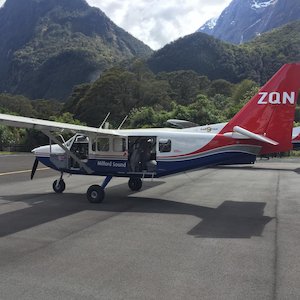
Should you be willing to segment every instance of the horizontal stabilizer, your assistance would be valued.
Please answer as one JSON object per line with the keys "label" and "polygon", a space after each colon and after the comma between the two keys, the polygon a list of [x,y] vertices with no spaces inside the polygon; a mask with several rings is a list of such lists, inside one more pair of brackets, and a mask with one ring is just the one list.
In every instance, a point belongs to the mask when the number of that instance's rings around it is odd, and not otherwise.
{"label": "horizontal stabilizer", "polygon": [[252,139],[267,143],[275,146],[279,144],[279,143],[265,136],[254,133],[243,128],[238,126],[234,126],[233,131],[233,132],[224,133],[225,136],[230,137],[236,139]]}

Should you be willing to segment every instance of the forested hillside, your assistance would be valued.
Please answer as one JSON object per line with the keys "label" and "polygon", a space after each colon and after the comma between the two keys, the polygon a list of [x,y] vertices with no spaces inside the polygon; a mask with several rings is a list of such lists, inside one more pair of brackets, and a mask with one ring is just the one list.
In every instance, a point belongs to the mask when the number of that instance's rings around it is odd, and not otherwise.
{"label": "forested hillside", "polygon": [[300,62],[300,21],[297,21],[263,34],[252,41],[241,46],[242,49],[246,49],[251,53],[255,53],[259,55],[260,59],[260,63],[258,71],[261,83],[266,81],[277,69],[285,63],[296,62]]}
{"label": "forested hillside", "polygon": [[0,113],[14,112],[14,114],[21,115],[26,117],[30,117],[46,119],[52,116],[60,114],[62,108],[62,104],[56,101],[52,100],[37,100],[33,101],[29,99],[24,96],[20,95],[0,94]]}
{"label": "forested hillside", "polygon": [[117,26],[99,9],[90,7],[85,0],[7,0],[0,10],[0,91],[25,95],[32,99],[41,98],[52,98],[64,100],[70,93],[74,85],[86,82],[90,82],[97,78],[102,71],[125,59],[130,59],[136,57],[144,57],[152,53],[151,49],[122,29]]}
{"label": "forested hillside", "polygon": [[202,76],[191,70],[187,71],[162,72],[156,75],[149,70],[143,62],[137,60],[130,70],[123,68],[114,68],[107,71],[94,83],[89,85],[82,85],[75,88],[71,96],[64,106],[63,111],[72,113],[76,118],[92,126],[99,126],[109,111],[111,113],[110,122],[115,129],[127,114],[129,118],[125,126],[134,128],[152,126],[156,127],[165,126],[165,121],[170,118],[176,118],[189,120],[199,124],[222,122],[232,117],[241,107],[257,90],[257,84],[250,80],[245,80],[238,84],[234,84],[222,79],[210,81],[206,76]]}

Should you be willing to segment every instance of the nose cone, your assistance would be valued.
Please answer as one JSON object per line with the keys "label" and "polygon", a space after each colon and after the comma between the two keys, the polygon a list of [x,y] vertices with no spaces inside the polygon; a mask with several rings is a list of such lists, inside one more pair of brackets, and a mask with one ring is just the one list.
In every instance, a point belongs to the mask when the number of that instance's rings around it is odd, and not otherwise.
{"label": "nose cone", "polygon": [[64,154],[65,152],[60,146],[55,144],[50,146],[51,145],[42,146],[35,148],[31,151],[34,155],[39,157],[48,156],[49,156],[51,152],[51,154]]}
{"label": "nose cone", "polygon": [[41,146],[36,148],[31,151],[35,156],[46,156],[44,155],[48,156],[50,153],[50,145],[45,145],[47,146]]}

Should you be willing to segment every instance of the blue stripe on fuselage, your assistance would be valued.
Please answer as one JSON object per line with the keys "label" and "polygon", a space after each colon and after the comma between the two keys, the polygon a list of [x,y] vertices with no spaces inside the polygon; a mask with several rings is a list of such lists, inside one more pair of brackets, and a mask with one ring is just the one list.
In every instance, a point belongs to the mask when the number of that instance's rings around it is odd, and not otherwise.
{"label": "blue stripe on fuselage", "polygon": [[158,177],[164,176],[184,171],[190,170],[207,166],[221,165],[244,164],[251,164],[255,162],[256,156],[252,154],[241,152],[224,152],[222,153],[218,153],[194,159],[181,161],[159,161],[157,167]]}
{"label": "blue stripe on fuselage", "polygon": [[[231,151],[233,152],[225,152],[217,153],[192,159],[178,161],[174,160],[164,161],[157,161],[156,174],[154,177],[160,177],[190,170],[207,166],[238,164],[250,164],[255,162],[256,156],[250,153]],[[132,176],[132,172],[131,174],[127,172],[128,162],[125,160],[114,160],[92,159],[88,159],[87,166],[94,171],[91,175],[105,176],[110,175],[118,177],[125,177]],[[87,174],[83,169],[68,169],[58,170],[51,161],[49,157],[38,157],[39,161],[50,168],[72,174]],[[140,173],[136,175],[141,177],[144,175]],[[153,177],[150,174],[149,177]]]}

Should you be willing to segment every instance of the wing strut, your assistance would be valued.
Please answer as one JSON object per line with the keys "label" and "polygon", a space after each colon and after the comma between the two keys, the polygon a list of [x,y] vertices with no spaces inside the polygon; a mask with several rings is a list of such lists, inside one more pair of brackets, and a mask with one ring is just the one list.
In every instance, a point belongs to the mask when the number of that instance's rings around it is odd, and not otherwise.
{"label": "wing strut", "polygon": [[65,150],[68,155],[74,159],[79,165],[82,168],[88,173],[86,174],[90,174],[94,173],[93,170],[92,170],[84,163],[73,153],[62,143],[49,131],[44,130],[40,130],[46,135],[53,141],[57,144],[64,150]]}
{"label": "wing strut", "polygon": [[99,128],[100,129],[102,129],[105,124],[105,123],[109,117],[110,115],[110,111],[106,116]]}
{"label": "wing strut", "polygon": [[121,123],[118,128],[119,131],[124,124],[128,117],[128,116],[127,114]]}

